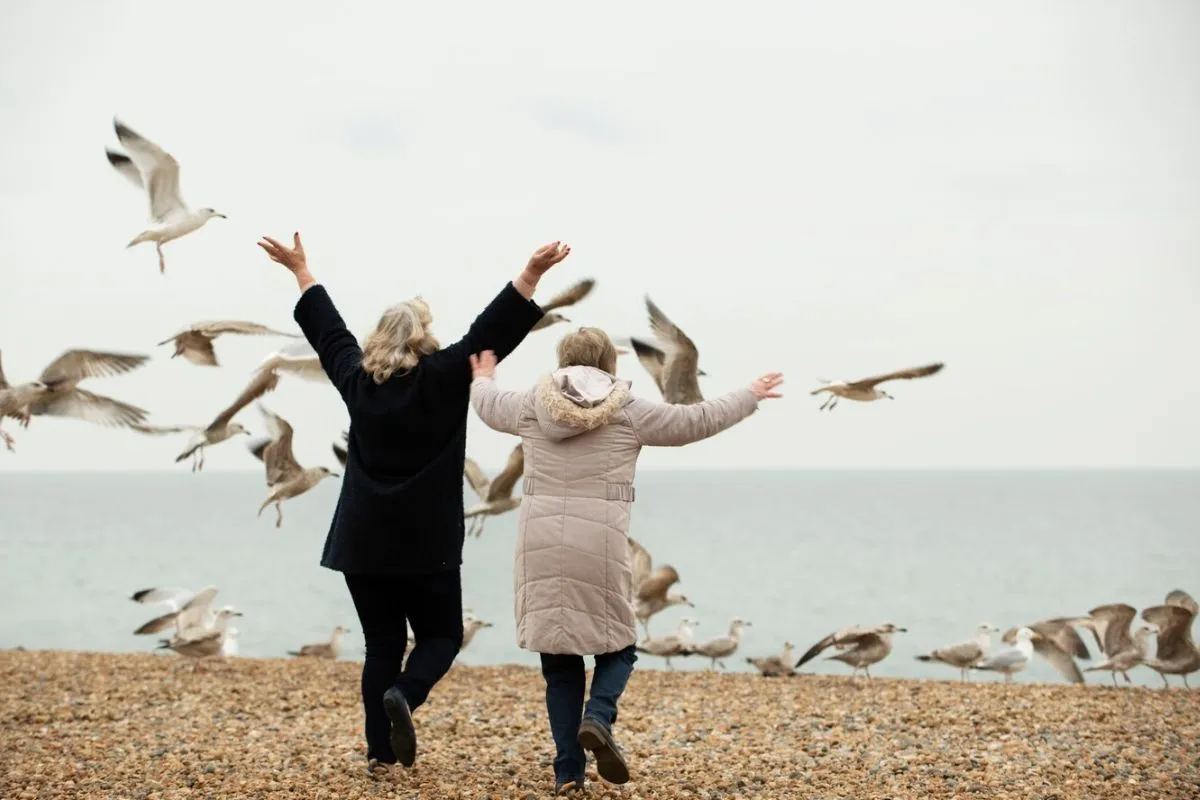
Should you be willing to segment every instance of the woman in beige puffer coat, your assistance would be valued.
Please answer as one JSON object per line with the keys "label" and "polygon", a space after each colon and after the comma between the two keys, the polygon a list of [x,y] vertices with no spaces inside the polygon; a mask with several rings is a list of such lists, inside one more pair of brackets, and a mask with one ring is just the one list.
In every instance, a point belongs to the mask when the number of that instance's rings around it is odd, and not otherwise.
{"label": "woman in beige puffer coat", "polygon": [[[679,446],[711,437],[751,415],[761,399],[781,396],[774,391],[783,379],[779,373],[767,373],[746,388],[692,405],[671,405],[631,396],[629,382],[615,378],[617,351],[608,336],[600,329],[584,328],[563,338],[558,347],[559,369],[524,392],[499,390],[494,381],[495,360],[487,351],[473,360],[472,404],[483,421],[493,429],[522,437],[525,468],[514,575],[518,644],[541,655],[551,728],[558,752],[554,764],[558,791],[583,787],[585,748],[594,752],[600,776],[616,784],[628,781],[628,769],[610,734],[618,703],[635,661],[636,624],[631,559],[627,540],[637,458],[643,446]],[[584,711],[584,655],[597,656],[590,699]]]}

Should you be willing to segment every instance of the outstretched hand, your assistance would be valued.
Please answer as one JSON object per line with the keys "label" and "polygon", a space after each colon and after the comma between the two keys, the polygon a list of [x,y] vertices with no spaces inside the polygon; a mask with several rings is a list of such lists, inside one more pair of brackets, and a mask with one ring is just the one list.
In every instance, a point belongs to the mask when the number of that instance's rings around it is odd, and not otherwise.
{"label": "outstretched hand", "polygon": [[295,274],[307,270],[306,257],[298,231],[294,236],[294,247],[290,249],[270,237],[263,236],[263,240],[257,243],[268,255],[272,260],[282,265]]}
{"label": "outstretched hand", "polygon": [[764,374],[755,380],[750,384],[750,388],[754,393],[757,400],[781,398],[782,394],[774,391],[783,381],[782,373],[778,372],[770,372]]}
{"label": "outstretched hand", "polygon": [[540,248],[532,255],[527,265],[526,269],[539,277],[552,267],[566,258],[571,252],[570,246],[560,241],[555,241]]}
{"label": "outstretched hand", "polygon": [[469,357],[473,379],[481,378],[494,378],[497,360],[493,351],[489,350],[485,350],[479,354],[471,354]]}

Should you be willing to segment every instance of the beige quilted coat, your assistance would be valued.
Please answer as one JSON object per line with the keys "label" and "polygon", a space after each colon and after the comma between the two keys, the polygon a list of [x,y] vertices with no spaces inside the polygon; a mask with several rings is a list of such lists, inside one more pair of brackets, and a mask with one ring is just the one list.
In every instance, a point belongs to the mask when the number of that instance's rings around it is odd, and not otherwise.
{"label": "beige quilted coat", "polygon": [[544,376],[533,389],[522,392],[500,390],[491,378],[477,378],[470,387],[473,406],[484,422],[493,429],[522,437],[525,466],[514,575],[518,645],[538,653],[590,655],[613,652],[633,644],[637,639],[630,554],[627,539],[637,457],[643,446],[679,446],[713,436],[752,414],[758,403],[749,387],[694,405],[673,405],[654,402],[629,395],[630,384],[596,368],[575,366]]}

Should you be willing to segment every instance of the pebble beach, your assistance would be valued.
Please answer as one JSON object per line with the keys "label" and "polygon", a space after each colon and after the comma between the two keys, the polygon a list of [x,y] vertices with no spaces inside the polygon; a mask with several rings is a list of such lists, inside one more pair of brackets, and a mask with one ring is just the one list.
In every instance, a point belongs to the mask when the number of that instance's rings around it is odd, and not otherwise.
{"label": "pebble beach", "polygon": [[[198,663],[171,656],[10,650],[0,652],[0,798],[20,798],[527,798],[552,796],[551,754],[540,673],[525,667],[455,667],[416,715],[419,743],[417,765],[381,781],[366,776],[358,689],[359,662],[236,658]],[[1200,798],[1200,691],[984,682],[924,681],[803,676],[767,679],[751,675],[640,670],[633,675],[615,731],[629,758],[633,780],[622,788],[602,784],[590,767],[588,797],[641,798],[1173,798]]]}

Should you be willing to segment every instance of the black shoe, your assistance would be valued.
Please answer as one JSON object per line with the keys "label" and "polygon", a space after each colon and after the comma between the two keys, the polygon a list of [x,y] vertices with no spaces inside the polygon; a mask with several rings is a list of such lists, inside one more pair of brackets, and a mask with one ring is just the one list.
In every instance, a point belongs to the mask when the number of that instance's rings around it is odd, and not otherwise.
{"label": "black shoe", "polygon": [[613,784],[623,784],[628,782],[630,777],[627,765],[621,752],[610,733],[602,724],[586,717],[579,726],[578,741],[581,746],[592,753],[596,760],[597,770],[601,778]]}
{"label": "black shoe", "polygon": [[570,794],[584,791],[584,780],[571,780],[556,784],[554,795],[556,796]]}
{"label": "black shoe", "polygon": [[390,738],[391,747],[400,764],[407,768],[414,764],[416,755],[416,737],[410,711],[407,702],[399,688],[393,686],[386,691],[383,698],[383,705],[391,723]]}

